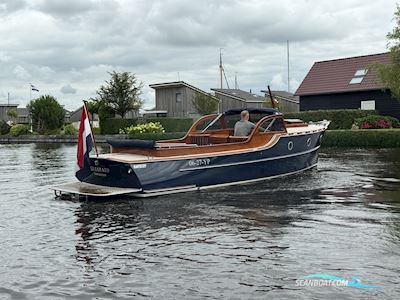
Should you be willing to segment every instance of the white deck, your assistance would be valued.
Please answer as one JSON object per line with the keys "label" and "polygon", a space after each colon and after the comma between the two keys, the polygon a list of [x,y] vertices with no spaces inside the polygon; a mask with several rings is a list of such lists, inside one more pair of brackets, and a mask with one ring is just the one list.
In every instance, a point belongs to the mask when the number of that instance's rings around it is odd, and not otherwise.
{"label": "white deck", "polygon": [[308,133],[323,130],[326,126],[322,124],[310,124],[306,127],[291,127],[287,128],[287,130],[288,134],[297,134]]}
{"label": "white deck", "polygon": [[120,188],[116,187],[102,186],[81,182],[74,182],[50,187],[53,190],[61,194],[78,195],[100,197],[105,197],[133,193],[140,192],[142,189],[126,188]]}
{"label": "white deck", "polygon": [[107,159],[120,162],[127,163],[143,162],[155,160],[153,156],[148,156],[135,154],[127,153],[108,153],[106,154],[100,154],[98,158],[101,159]]}

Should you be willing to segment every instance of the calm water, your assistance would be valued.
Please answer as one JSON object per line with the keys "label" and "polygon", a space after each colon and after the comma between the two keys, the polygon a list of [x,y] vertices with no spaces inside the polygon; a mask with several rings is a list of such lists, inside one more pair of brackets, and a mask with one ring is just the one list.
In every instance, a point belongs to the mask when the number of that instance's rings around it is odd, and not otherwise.
{"label": "calm water", "polygon": [[[399,275],[400,267],[400,150],[362,150],[326,149],[322,151],[318,168],[293,177],[244,186],[165,196],[141,200],[123,199],[106,202],[55,200],[48,186],[73,180],[75,146],[23,145],[0,145],[0,239],[1,243],[0,264],[0,299],[125,299],[140,298],[169,299],[294,299],[400,299]],[[352,287],[296,287],[296,280],[314,273],[324,273],[349,279],[353,276],[359,277],[363,284],[380,285],[381,289],[359,289]]]}

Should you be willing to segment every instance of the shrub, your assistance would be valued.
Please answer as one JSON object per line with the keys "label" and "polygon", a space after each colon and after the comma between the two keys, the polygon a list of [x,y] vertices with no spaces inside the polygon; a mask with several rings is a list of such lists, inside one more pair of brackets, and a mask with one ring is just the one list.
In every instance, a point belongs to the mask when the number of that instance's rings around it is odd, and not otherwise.
{"label": "shrub", "polygon": [[137,119],[132,119],[112,118],[107,118],[109,119],[104,119],[100,120],[100,130],[101,134],[118,134],[120,130],[120,129],[124,129],[133,125],[137,125]]}
{"label": "shrub", "polygon": [[373,115],[365,117],[356,119],[355,123],[359,128],[364,129],[374,129],[393,128],[398,128],[400,127],[400,123],[398,119],[388,116]]}
{"label": "shrub", "polygon": [[8,125],[5,121],[1,121],[0,124],[0,135],[8,134],[10,131],[11,126]]}
{"label": "shrub", "polygon": [[350,129],[355,120],[356,119],[366,117],[372,115],[377,115],[377,112],[373,110],[346,109],[345,109],[343,110],[321,110],[307,111],[292,113],[288,113],[284,114],[284,118],[297,118],[301,119],[306,122],[314,121],[318,121],[326,119],[332,121],[328,129]]}
{"label": "shrub", "polygon": [[165,132],[186,132],[190,128],[193,123],[193,119],[191,118],[147,118],[146,121],[149,122],[158,122],[162,125],[165,130]]}
{"label": "shrub", "polygon": [[12,126],[10,130],[10,134],[14,136],[19,136],[24,134],[28,134],[30,133],[28,125],[20,124],[16,124]]}
{"label": "shrub", "polygon": [[78,130],[71,124],[66,124],[68,125],[65,125],[63,129],[63,133],[66,135],[73,135],[77,134]]}
{"label": "shrub", "polygon": [[400,129],[370,129],[368,130],[330,130],[326,131],[322,140],[322,146],[326,147],[361,147],[366,148],[370,147],[379,148],[387,148],[400,147]]}
{"label": "shrub", "polygon": [[128,134],[147,133],[164,133],[165,131],[162,125],[158,122],[148,122],[150,123],[141,124],[134,126],[133,125],[124,129],[120,129],[120,134]]}
{"label": "shrub", "polygon": [[43,135],[57,135],[61,134],[61,129],[57,128],[55,129],[47,129],[44,133],[43,131]]}

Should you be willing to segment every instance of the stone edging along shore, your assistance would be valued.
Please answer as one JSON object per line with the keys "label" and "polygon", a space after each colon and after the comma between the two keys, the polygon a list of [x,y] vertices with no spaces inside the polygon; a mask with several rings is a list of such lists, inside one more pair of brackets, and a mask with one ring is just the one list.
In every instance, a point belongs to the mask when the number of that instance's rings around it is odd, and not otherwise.
{"label": "stone edging along shore", "polygon": [[[77,135],[26,135],[16,136],[6,135],[2,135],[0,138],[0,144],[19,143],[77,143]],[[126,139],[128,135],[95,135],[96,143],[106,143],[106,139],[111,139],[115,138],[122,139]]]}

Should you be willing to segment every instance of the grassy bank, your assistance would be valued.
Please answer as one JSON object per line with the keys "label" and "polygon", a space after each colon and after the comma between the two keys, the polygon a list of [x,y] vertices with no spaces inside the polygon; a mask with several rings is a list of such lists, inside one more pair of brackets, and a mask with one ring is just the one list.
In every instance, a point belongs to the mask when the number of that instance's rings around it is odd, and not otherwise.
{"label": "grassy bank", "polygon": [[322,142],[322,147],[348,147],[371,148],[391,148],[400,147],[400,129],[366,129],[364,130],[330,130],[326,131],[325,135]]}

